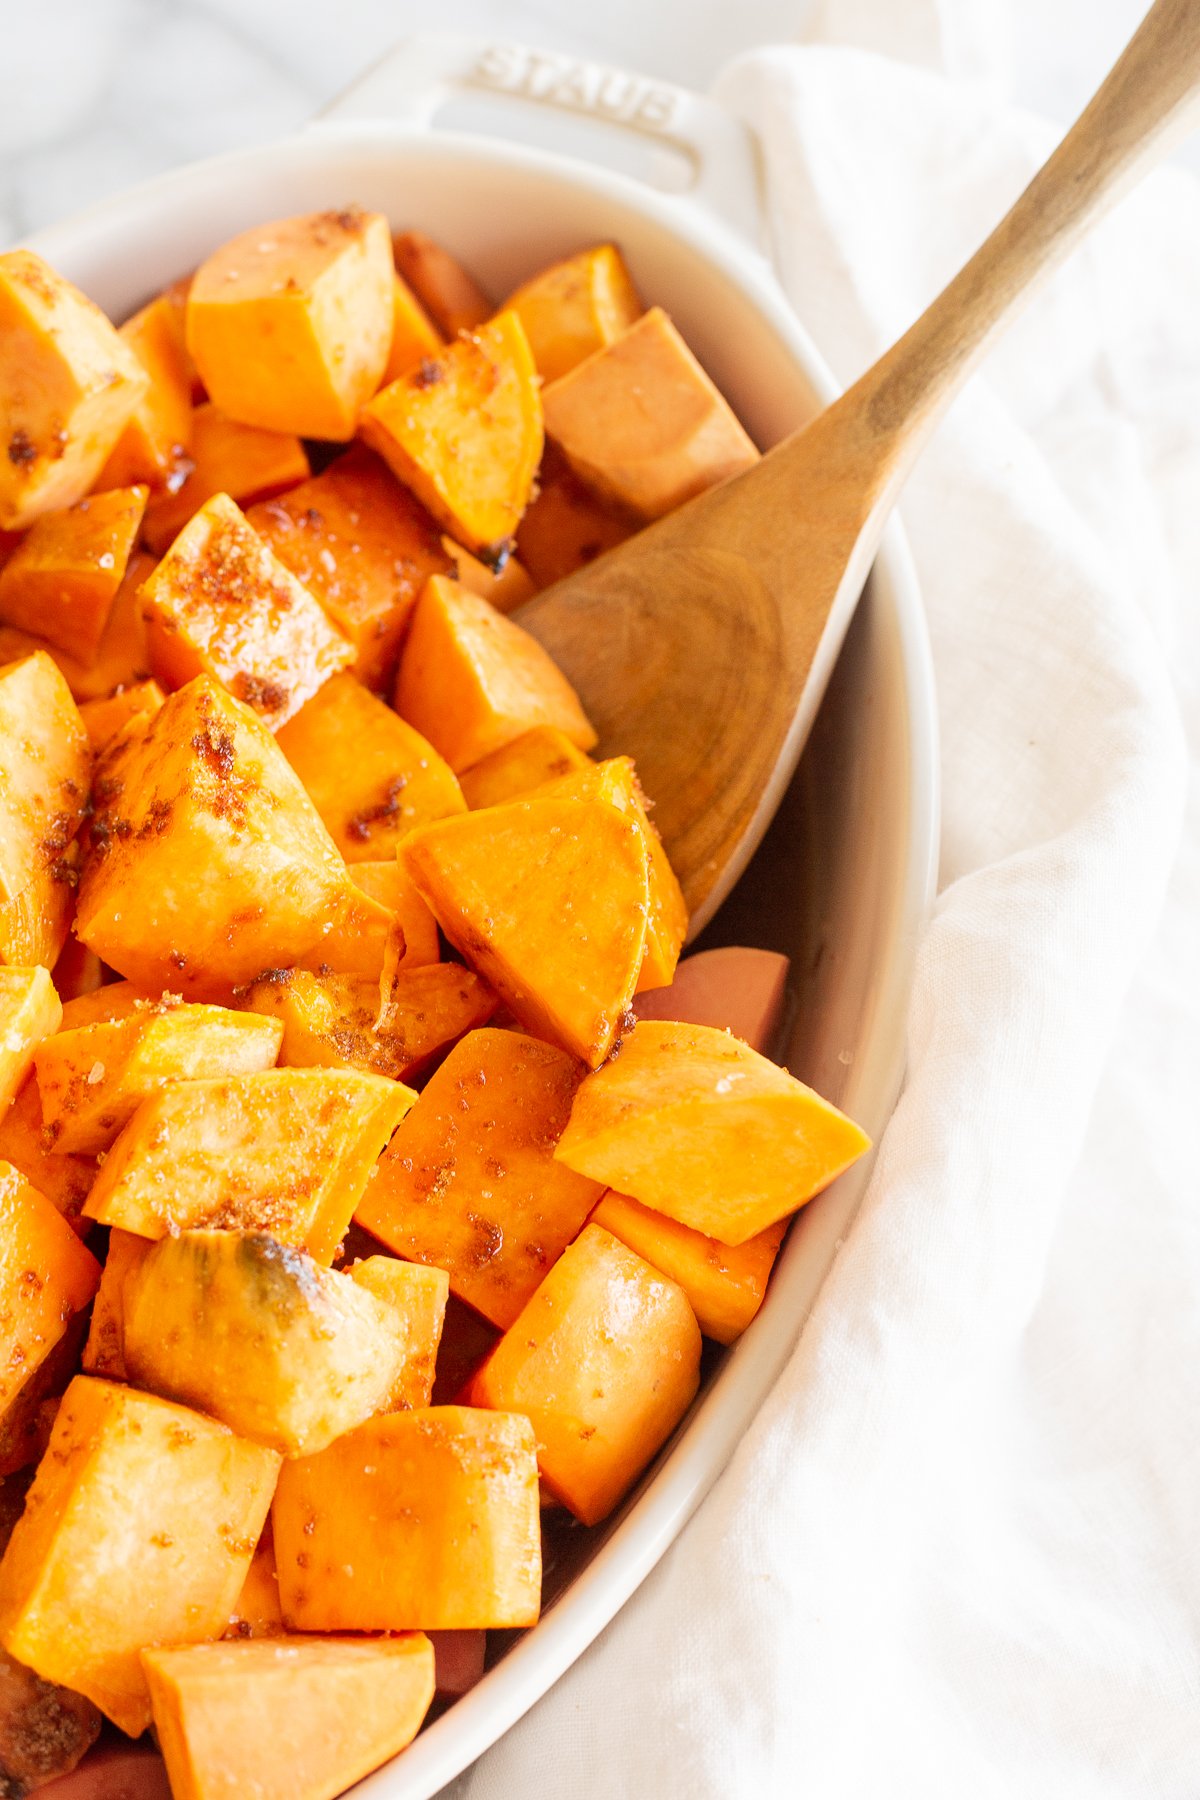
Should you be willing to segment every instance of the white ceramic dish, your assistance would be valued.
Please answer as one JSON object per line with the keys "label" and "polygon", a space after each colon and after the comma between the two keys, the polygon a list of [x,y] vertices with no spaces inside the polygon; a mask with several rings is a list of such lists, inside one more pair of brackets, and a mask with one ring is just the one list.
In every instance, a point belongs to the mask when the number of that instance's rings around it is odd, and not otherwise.
{"label": "white ceramic dish", "polygon": [[[755,147],[741,126],[712,103],[663,84],[551,55],[457,39],[419,39],[396,50],[306,132],[268,147],[214,160],[147,183],[42,233],[32,245],[119,319],[237,230],[289,213],[356,201],[445,240],[498,295],[551,258],[603,238],[621,243],[643,293],[665,306],[764,448],[831,398],[835,384],[784,298],[763,251]],[[933,891],[937,837],[936,728],[932,678],[920,602],[900,531],[890,529],[800,769],[765,845],[703,941],[757,941],[794,957],[795,1009],[787,1060],[878,1137],[893,1105],[902,1070],[904,1021],[915,943]],[[425,1800],[495,1741],[582,1652],[644,1578],[719,1473],[787,1356],[856,1210],[869,1172],[860,1166],[807,1209],[788,1238],[761,1315],[707,1383],[685,1424],[618,1515],[561,1564],[543,1621],[510,1649],[481,1684],[355,1793],[378,1800]],[[455,129],[465,107],[490,129],[525,141]]]}

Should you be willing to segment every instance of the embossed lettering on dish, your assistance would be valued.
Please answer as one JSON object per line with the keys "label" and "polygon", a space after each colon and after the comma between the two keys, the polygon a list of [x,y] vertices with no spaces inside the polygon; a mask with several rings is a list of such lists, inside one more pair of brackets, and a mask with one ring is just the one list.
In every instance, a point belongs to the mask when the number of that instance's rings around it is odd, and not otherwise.
{"label": "embossed lettering on dish", "polygon": [[631,124],[645,130],[666,131],[677,112],[677,96],[670,90],[631,73],[513,45],[496,44],[483,49],[471,72],[470,80],[550,104]]}

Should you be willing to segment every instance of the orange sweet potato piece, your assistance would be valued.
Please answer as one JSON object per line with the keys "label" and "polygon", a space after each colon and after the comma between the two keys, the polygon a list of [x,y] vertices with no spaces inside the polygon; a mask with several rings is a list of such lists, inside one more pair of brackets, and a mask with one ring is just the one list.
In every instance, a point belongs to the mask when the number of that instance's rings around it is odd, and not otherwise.
{"label": "orange sweet potato piece", "polygon": [[160,709],[166,697],[158,683],[151,678],[122,688],[111,696],[81,703],[79,711],[93,749],[98,752],[106,747],[132,717],[145,714],[151,716]]}
{"label": "orange sweet potato piece", "polygon": [[0,963],[53,966],[62,950],[69,924],[75,875],[75,842],[87,800],[92,760],[87,737],[65,680],[47,653],[40,651],[0,668],[0,743],[4,748],[0,773]]}
{"label": "orange sweet potato piece", "polygon": [[598,740],[573,688],[535,638],[464,587],[444,577],[432,577],[422,590],[401,659],[395,694],[396,710],[432,742],[456,772],[466,769],[536,725],[554,725],[582,750],[590,749]]}
{"label": "orange sweet potato piece", "polygon": [[[122,1291],[122,1351],[129,1379],[139,1387],[196,1408],[220,1420],[245,1439],[270,1446],[285,1455],[314,1454],[374,1414],[389,1408],[403,1383],[410,1348],[394,1307],[361,1284],[258,1232],[191,1230],[161,1239],[126,1277]],[[418,1352],[422,1368],[433,1359],[424,1345]]]}
{"label": "orange sweet potato piece", "polygon": [[869,1148],[869,1138],[852,1120],[788,1073],[726,1033],[712,1028],[647,1020],[623,1038],[621,1056],[583,1082],[555,1154],[568,1165],[725,1244],[741,1245],[812,1198]]}
{"label": "orange sweet potato piece", "polygon": [[315,949],[342,920],[390,920],[351,880],[311,803],[264,723],[209,677],[200,677],[172,696],[139,733],[133,721],[100,760],[93,792],[94,815],[77,900],[76,934],[106,961],[155,996],[165,989],[189,997],[221,997],[233,986]]}
{"label": "orange sweet potato piece", "polygon": [[4,396],[3,421],[0,425],[0,529],[23,529],[44,512],[70,505],[86,494],[150,384],[148,373],[100,310],[33,252],[19,249],[0,254],[0,393]]}
{"label": "orange sweet potato piece", "polygon": [[269,1638],[283,1635],[284,1629],[279,1599],[272,1528],[268,1516],[224,1637],[228,1639]]}
{"label": "orange sweet potato piece", "polygon": [[598,499],[575,475],[565,459],[552,443],[548,443],[538,479],[538,491],[521,518],[516,537],[518,553],[539,590],[577,571],[631,536],[637,525]]}
{"label": "orange sweet potato piece", "polygon": [[354,650],[311,596],[259,538],[231,498],[219,494],[208,501],[182,531],[142,589],[151,664],[156,677],[168,688],[178,688],[204,671],[212,675],[276,729],[295,715],[329,677],[354,660]]}
{"label": "orange sweet potato piece", "polygon": [[405,631],[420,589],[429,574],[449,572],[454,567],[427,512],[376,456],[356,445],[313,479],[248,509],[248,519],[279,559],[322,605],[335,625],[355,647],[354,675],[373,690],[390,689]]}
{"label": "orange sweet potato piece", "polygon": [[436,1699],[447,1702],[458,1698],[479,1683],[485,1672],[487,1643],[485,1631],[446,1631],[428,1634],[434,1650]]}
{"label": "orange sweet potato piece", "polygon": [[514,555],[505,553],[492,564],[483,562],[459,545],[447,534],[440,540],[453,565],[448,572],[463,586],[487,601],[499,612],[506,614],[515,610],[535,594],[535,586],[527,571]]}
{"label": "orange sweet potato piece", "polygon": [[754,464],[759,453],[727,403],[660,308],[653,308],[616,340],[543,390],[546,429],[582,480],[604,498],[645,520],[658,518],[704,490]]}
{"label": "orange sweet potato piece", "polygon": [[95,992],[104,982],[104,970],[99,958],[72,936],[69,936],[53,967],[52,976],[56,990],[64,1005],[70,1000]]}
{"label": "orange sweet potato piece", "polygon": [[127,1379],[124,1351],[125,1285],[127,1278],[137,1270],[153,1248],[153,1241],[114,1226],[110,1231],[100,1284],[94,1299],[87,1339],[83,1347],[82,1368],[87,1373],[122,1381]]}
{"label": "orange sweet potato piece", "polygon": [[34,1057],[47,1142],[57,1151],[93,1155],[108,1148],[142,1101],[169,1081],[252,1073],[273,1067],[284,1035],[278,1022],[211,1005],[183,1004],[142,1009],[119,1021],[97,1022],[57,1033],[42,1043]]}
{"label": "orange sweet potato piece", "polygon": [[142,1102],[106,1158],[85,1208],[87,1216],[149,1238],[204,1228],[268,1232],[282,1245],[305,1249],[318,1263],[331,1263],[377,1158],[416,1095],[398,1083],[348,1069],[273,1069],[259,1074],[174,1084]]}
{"label": "orange sweet potato piece", "polygon": [[164,991],[154,995],[131,981],[122,980],[105,983],[64,1003],[61,1023],[57,1029],[64,1031],[74,1030],[83,1025],[125,1018],[147,1006],[162,1006],[181,1003],[182,996]]}
{"label": "orange sweet potato piece", "polygon": [[149,1696],[137,1653],[151,1644],[196,1642],[218,1637],[225,1628],[267,1513],[280,1459],[271,1449],[242,1442],[222,1425],[176,1404],[89,1376],[75,1377],[56,1417],[51,1442],[0,1566],[0,1641],[8,1652],[43,1676],[84,1694],[124,1731],[136,1737],[150,1722]]}
{"label": "orange sweet potato piece", "polygon": [[81,1218],[82,1208],[97,1170],[93,1159],[78,1156],[54,1154],[47,1149],[43,1136],[43,1122],[36,1079],[31,1073],[5,1111],[0,1112],[0,1160],[17,1168],[30,1184],[45,1196],[81,1236],[88,1228]]}
{"label": "orange sweet potato piece", "polygon": [[262,430],[232,419],[209,403],[195,408],[185,479],[151,496],[143,526],[143,538],[156,555],[162,555],[205,502],[221,492],[245,507],[265,500],[306,479],[310,473],[307,455],[299,438],[293,434]]}
{"label": "orange sweet potato piece", "polygon": [[614,244],[601,244],[557,262],[522,284],[504,303],[521,318],[541,378],[548,383],[556,381],[589,356],[614,341],[635,322],[644,310],[621,254]]}
{"label": "orange sweet potato piece", "polygon": [[526,338],[514,313],[503,313],[471,335],[458,338],[434,361],[429,358],[382,390],[362,411],[359,432],[453,537],[472,551],[496,551],[510,539],[528,501],[543,448],[542,414],[536,374]]}
{"label": "orange sweet potato piece", "polygon": [[393,237],[393,255],[396,269],[444,335],[453,339],[462,331],[473,331],[487,320],[494,310],[492,304],[469,272],[442,246],[422,232],[406,231]]}
{"label": "orange sweet potato piece", "polygon": [[726,1245],[647,1207],[625,1195],[609,1190],[592,1212],[590,1222],[602,1227],[684,1290],[704,1336],[729,1345],[746,1329],[762,1304],[768,1279],[787,1226],[781,1220],[737,1247]]}
{"label": "orange sweet potato piece", "polygon": [[776,1046],[784,1015],[789,958],[776,952],[744,946],[724,946],[690,955],[678,964],[671,986],[636,996],[633,1009],[638,1018],[710,1026],[729,1032],[768,1057]]}
{"label": "orange sweet potato piece", "polygon": [[97,486],[102,488],[144,483],[155,489],[178,485],[187,473],[187,453],[191,443],[193,366],[180,330],[179,311],[167,295],[160,295],[119,327],[119,335],[145,368],[150,379],[149,388],[132,415],[99,476]]}
{"label": "orange sweet potato piece", "polygon": [[0,1792],[17,1798],[74,1769],[100,1733],[101,1714],[89,1700],[63,1687],[44,1682],[32,1671],[0,1651]]}
{"label": "orange sweet potato piece", "polygon": [[427,739],[349,674],[334,675],[278,732],[277,742],[306,790],[346,862],[375,861],[394,854],[397,845],[414,826],[465,811],[465,803],[455,774]]}
{"label": "orange sweet potato piece", "polygon": [[47,968],[38,965],[31,967],[0,967],[0,1113],[9,1105],[23,1085],[30,1071],[37,1045],[58,1030],[63,1012]]}
{"label": "orange sweet potato piece", "polygon": [[176,1800],[331,1800],[394,1756],[416,1736],[434,1694],[434,1653],[428,1637],[415,1633],[371,1640],[333,1636],[252,1640],[144,1651],[143,1662],[153,1704],[155,1726]]}
{"label": "orange sweet potato piece", "polygon": [[463,772],[460,783],[464,797],[472,810],[503,803],[542,787],[558,778],[589,767],[589,758],[557,726],[544,725],[534,727],[486,756]]}
{"label": "orange sweet potato piece", "polygon": [[[0,1555],[8,1541],[15,1518],[6,1516],[3,1502],[19,1486],[27,1486],[33,1477],[33,1468],[46,1452],[62,1394],[78,1370],[88,1316],[83,1312],[72,1315],[59,1339],[6,1408],[0,1411]],[[20,1473],[23,1482],[8,1485],[7,1477]]]}
{"label": "orange sweet potato piece", "polygon": [[554,1492],[584,1524],[596,1524],[611,1512],[681,1419],[698,1389],[701,1336],[684,1291],[598,1226],[589,1224],[560,1258],[477,1375],[470,1391],[475,1404],[526,1414],[536,1431],[540,1473]]}
{"label": "orange sweet potato piece", "polygon": [[62,1337],[70,1318],[87,1306],[100,1282],[100,1266],[56,1208],[10,1164],[0,1162],[0,1412],[8,1405]]}
{"label": "orange sweet potato piece", "polygon": [[448,1276],[442,1268],[425,1267],[386,1255],[374,1255],[349,1265],[347,1273],[351,1279],[392,1309],[393,1329],[404,1339],[405,1357],[385,1410],[389,1411],[429,1406],[431,1398],[449,1290]]}
{"label": "orange sweet potato piece", "polygon": [[405,840],[400,856],[448,938],[497,991],[529,1032],[549,1038],[595,1068],[609,1055],[632,997],[644,956],[649,905],[649,873],[645,838],[637,823],[606,802],[534,798],[425,826]]}
{"label": "orange sweet potato piece", "polygon": [[377,1416],[315,1456],[289,1462],[282,1473],[272,1513],[281,1601],[288,1627],[306,1631],[351,1630],[461,1629],[527,1626],[539,1613],[541,1565],[537,1470],[533,1432],[526,1418],[459,1407],[440,1407]]}
{"label": "orange sweet potato piece", "polygon": [[125,575],[113,601],[99,649],[92,662],[12,627],[0,626],[0,661],[44,651],[53,659],[78,704],[109,697],[119,688],[146,680],[150,673],[139,589],[155,568],[155,559],[136,549],[129,559]]}
{"label": "orange sweet potato piece", "polygon": [[581,1228],[600,1194],[596,1184],[574,1177],[565,1183],[552,1153],[584,1071],[578,1061],[553,1045],[505,1030],[475,1030],[453,1049],[398,1129],[360,1203],[355,1219],[398,1255],[446,1270],[454,1293],[502,1329],[511,1325],[550,1267]]}
{"label": "orange sweet potato piece", "polygon": [[97,656],[112,606],[136,542],[149,491],[142,485],[94,494],[62,510],[46,513],[37,519],[0,572],[0,619],[36,635],[86,661]]}
{"label": "orange sweet potato piece", "polygon": [[359,1069],[404,1082],[419,1077],[435,1057],[465,1033],[486,1022],[496,1010],[496,997],[478,975],[456,963],[436,963],[398,971],[382,984],[378,980],[350,975],[319,975],[301,970],[272,972],[250,986],[242,1001],[246,1007],[283,1021],[283,1041],[279,1062],[284,1066]]}
{"label": "orange sweet potato piece", "polygon": [[340,924],[323,939],[317,950],[297,959],[297,966],[319,974],[333,973],[368,977],[380,982],[384,974],[440,961],[440,941],[436,921],[406,870],[395,861],[355,863],[348,869],[352,880],[374,904],[375,911],[369,919]]}
{"label": "orange sweet potato piece", "polygon": [[381,214],[349,209],[286,218],[242,233],[214,252],[196,271],[189,292],[186,321],[188,346],[211,399],[231,417],[260,428],[331,440],[348,440],[354,433],[359,409],[377,389],[389,354],[393,330],[393,264],[387,223]]}
{"label": "orange sweet potato piece", "polygon": [[398,272],[394,272],[392,336],[387,360],[380,382],[381,387],[408,373],[426,357],[436,359],[443,346],[442,336],[408,284]]}

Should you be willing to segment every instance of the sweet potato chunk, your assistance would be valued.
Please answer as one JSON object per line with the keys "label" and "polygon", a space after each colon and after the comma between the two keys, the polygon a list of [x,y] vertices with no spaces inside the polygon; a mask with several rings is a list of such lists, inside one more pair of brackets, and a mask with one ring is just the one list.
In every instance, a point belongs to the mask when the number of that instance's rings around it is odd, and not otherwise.
{"label": "sweet potato chunk", "polygon": [[285,1633],[279,1600],[272,1528],[268,1516],[224,1637],[234,1639],[279,1637]]}
{"label": "sweet potato chunk", "polygon": [[390,1308],[392,1329],[403,1339],[405,1350],[400,1371],[384,1411],[427,1407],[430,1403],[449,1290],[448,1276],[442,1268],[425,1267],[384,1255],[374,1255],[350,1265],[346,1271],[351,1279]]}
{"label": "sweet potato chunk", "polygon": [[332,621],[355,648],[354,676],[377,692],[391,688],[401,643],[421,586],[429,575],[450,572],[454,566],[428,513],[377,457],[356,445],[313,479],[249,509],[248,520],[281,561],[322,605]]}
{"label": "sweet potato chunk", "polygon": [[393,237],[393,253],[396,270],[446,337],[453,338],[463,331],[473,331],[486,322],[494,310],[492,304],[469,272],[446,249],[422,232],[406,231]]}
{"label": "sweet potato chunk", "polygon": [[279,1022],[205,1004],[160,1005],[112,1022],[97,1022],[56,1034],[42,1043],[34,1058],[47,1141],[59,1152],[94,1154],[108,1148],[142,1101],[169,1081],[246,1074],[273,1067],[284,1035]]}
{"label": "sweet potato chunk", "polygon": [[512,293],[504,305],[517,313],[525,330],[539,373],[546,384],[556,381],[589,356],[614,341],[635,322],[644,310],[621,254],[614,244],[602,244],[573,255],[543,270]]}
{"label": "sweet potato chunk", "polygon": [[436,1056],[465,1033],[486,1022],[496,1010],[497,998],[478,975],[456,963],[438,963],[398,971],[382,984],[375,979],[343,975],[317,975],[303,970],[273,972],[249,987],[242,1004],[283,1022],[283,1041],[279,1059],[284,1066],[360,1069],[403,1082],[418,1077]]}
{"label": "sweet potato chunk", "polygon": [[537,379],[527,340],[514,313],[503,313],[473,334],[456,339],[436,360],[424,359],[416,369],[385,387],[362,411],[359,430],[361,434],[454,538],[473,551],[497,550],[510,539],[528,500],[542,452],[543,430]]}
{"label": "sweet potato chunk", "polygon": [[234,420],[209,403],[195,408],[185,479],[151,496],[143,527],[144,541],[160,556],[207,501],[223,493],[243,507],[263,501],[309,477],[309,461],[300,439],[293,434],[261,430]]}
{"label": "sweet potato chunk", "polygon": [[140,715],[151,716],[160,709],[166,697],[158,683],[151,678],[124,688],[109,697],[84,702],[80,707],[80,716],[94,751],[99,752],[113,740],[131,718]]}
{"label": "sweet potato chunk", "polygon": [[79,1216],[97,1170],[93,1159],[71,1155],[55,1154],[47,1150],[43,1137],[43,1122],[36,1078],[30,1074],[7,1109],[0,1113],[0,1160],[16,1167],[30,1184],[45,1196],[80,1234],[88,1228]]}
{"label": "sweet potato chunk", "polygon": [[339,923],[353,916],[364,922],[383,913],[353,883],[311,803],[265,725],[210,677],[201,677],[170,697],[139,734],[131,724],[100,761],[93,796],[95,809],[78,897],[76,934],[108,963],[156,995],[165,989],[190,998],[221,995],[270,966],[289,963],[317,946]]}
{"label": "sweet potato chunk", "polygon": [[552,1045],[505,1030],[476,1030],[459,1043],[431,1079],[384,1154],[356,1212],[357,1221],[400,1256],[447,1270],[452,1291],[502,1329],[512,1324],[549,1269],[583,1225],[600,1192],[596,1184],[574,1176],[565,1183],[552,1153],[584,1071],[579,1061]]}
{"label": "sweet potato chunk", "polygon": [[187,342],[200,375],[214,402],[232,417],[256,427],[331,440],[348,440],[354,433],[359,409],[377,389],[389,354],[393,330],[393,263],[387,223],[382,215],[352,208],[289,218],[246,231],[219,248],[194,274],[187,303]]}
{"label": "sweet potato chunk", "polygon": [[764,1055],[772,1054],[784,1016],[789,959],[778,953],[746,946],[726,946],[690,955],[678,964],[671,986],[636,996],[633,1010],[638,1017],[707,1026],[728,1031]]}
{"label": "sweet potato chunk", "polygon": [[489,564],[481,561],[446,534],[441,541],[452,563],[449,573],[463,586],[487,601],[499,612],[508,614],[534,595],[535,587],[527,571],[514,555],[506,554]]}
{"label": "sweet potato chunk", "polygon": [[[360,1284],[264,1234],[193,1229],[158,1241],[124,1280],[122,1349],[127,1376],[135,1385],[217,1417],[241,1437],[291,1455],[313,1454],[390,1404],[402,1385],[409,1350],[405,1332],[397,1329],[396,1309]],[[421,1364],[432,1360],[425,1345],[420,1350]]]}
{"label": "sweet potato chunk", "polygon": [[94,1299],[88,1335],[81,1354],[84,1372],[122,1381],[127,1378],[124,1350],[124,1296],[126,1279],[137,1270],[153,1248],[153,1241],[115,1227],[110,1232],[100,1284]]}
{"label": "sweet potato chunk", "polygon": [[399,842],[416,825],[465,811],[465,803],[455,774],[427,739],[349,674],[334,675],[278,733],[278,744],[303,784],[345,861],[376,861],[393,854]]}
{"label": "sweet potato chunk", "polygon": [[578,478],[553,443],[548,443],[538,479],[538,492],[527,508],[517,529],[517,551],[539,590],[573,573],[631,536],[637,527],[622,514],[600,501]]}
{"label": "sweet potato chunk", "polygon": [[145,368],[150,379],[149,388],[132,415],[99,476],[97,486],[104,488],[144,483],[155,489],[177,487],[186,476],[193,421],[192,394],[193,368],[179,326],[178,310],[166,295],[160,295],[119,327],[119,335]]}
{"label": "sweet potato chunk", "polygon": [[786,1221],[779,1221],[737,1247],[726,1245],[647,1207],[629,1197],[609,1190],[592,1212],[590,1222],[602,1227],[684,1290],[704,1336],[726,1345],[733,1342],[753,1320],[765,1295],[767,1282],[786,1229]]}
{"label": "sweet potato chunk", "polygon": [[647,813],[646,802],[630,758],[618,757],[568,773],[551,781],[541,792],[548,798],[604,799],[638,823],[647,845],[649,876],[649,912],[645,959],[638,977],[637,991],[664,987],[672,979],[687,932],[688,915],[683,895],[660,839]]}
{"label": "sweet potato chunk", "polygon": [[155,1726],[176,1800],[332,1800],[406,1747],[419,1730],[434,1694],[434,1652],[428,1637],[414,1633],[372,1640],[328,1636],[220,1643],[144,1651],[143,1662],[152,1700]]}
{"label": "sweet potato chunk", "polygon": [[127,344],[93,303],[30,250],[13,250],[0,255],[0,392],[4,397],[3,421],[0,425],[0,529],[23,529],[42,513],[70,505],[87,493],[149,384],[150,377]]}
{"label": "sweet potato chunk", "polygon": [[62,1337],[70,1318],[87,1306],[100,1282],[100,1266],[56,1208],[10,1164],[0,1162],[0,1413],[4,1410]]}
{"label": "sweet potato chunk", "polygon": [[164,990],[154,995],[129,980],[108,983],[64,1003],[62,1019],[58,1029],[62,1031],[74,1030],[84,1025],[125,1018],[145,1007],[182,1003],[182,996]]}
{"label": "sweet potato chunk", "polygon": [[[25,1487],[33,1480],[33,1470],[47,1449],[62,1395],[78,1368],[87,1318],[83,1312],[72,1315],[57,1342],[21,1387],[12,1401],[0,1413],[0,1555],[16,1520],[6,1514],[3,1502],[19,1488],[23,1501]],[[8,1477],[18,1474],[22,1480],[9,1484]]]}
{"label": "sweet potato chunk", "polygon": [[568,1165],[725,1244],[741,1245],[809,1200],[868,1149],[870,1140],[855,1123],[787,1072],[724,1032],[711,1028],[645,1020],[623,1039],[620,1057],[582,1083],[556,1153]]}
{"label": "sweet potato chunk", "polygon": [[644,955],[649,907],[648,859],[645,838],[636,822],[607,802],[533,798],[425,826],[407,838],[399,854],[447,936],[500,994],[529,1031],[550,1038],[595,1068],[609,1055],[632,997]]}
{"label": "sweet potato chunk", "polygon": [[5,747],[0,769],[0,963],[53,966],[64,944],[69,923],[75,874],[74,845],[87,800],[92,761],[87,736],[64,678],[46,652],[41,651],[0,668],[0,742]]}
{"label": "sweet potato chunk", "polygon": [[0,967],[0,1113],[11,1102],[29,1074],[37,1046],[59,1028],[62,1010],[49,973],[44,966],[23,967]]}
{"label": "sweet potato chunk", "polygon": [[426,357],[436,358],[443,346],[443,338],[412,290],[398,272],[394,272],[392,336],[388,357],[380,382],[381,387],[408,373]]}
{"label": "sweet potato chunk", "polygon": [[540,1473],[557,1496],[586,1524],[596,1524],[614,1508],[681,1419],[698,1389],[701,1340],[696,1320],[682,1290],[599,1226],[589,1224],[555,1265],[477,1375],[470,1391],[475,1404],[526,1414],[536,1432]]}
{"label": "sweet potato chunk", "polygon": [[332,624],[322,609],[261,540],[228,495],[211,498],[184,529],[141,590],[153,673],[168,688],[178,688],[203,672],[211,674],[276,730],[294,715],[331,675],[354,660],[353,647]]}
{"label": "sweet potato chunk", "polygon": [[284,1245],[305,1249],[319,1263],[330,1264],[375,1162],[415,1095],[399,1083],[344,1069],[275,1069],[258,1074],[175,1084],[142,1103],[106,1158],[85,1209],[88,1216],[150,1238],[206,1227],[268,1232]]}
{"label": "sweet potato chunk", "polygon": [[598,741],[575,692],[544,649],[529,633],[458,583],[433,576],[422,590],[401,659],[395,694],[396,710],[431,741],[457,773],[467,768],[537,725],[553,725],[584,751]]}
{"label": "sweet potato chunk", "polygon": [[14,628],[0,626],[0,658],[25,656],[40,650],[50,654],[78,704],[110,697],[118,688],[146,680],[150,673],[139,589],[156,567],[154,559],[138,549],[130,556],[125,575],[114,599],[95,660],[87,661],[74,654]]}
{"label": "sweet potato chunk", "polygon": [[401,869],[397,861],[380,862],[358,862],[350,866],[350,877],[375,906],[371,918],[340,923],[322,940],[318,950],[297,959],[297,966],[319,974],[333,973],[369,977],[377,981],[401,968],[408,969],[440,961],[440,943],[436,921],[406,870]]}
{"label": "sweet potato chunk", "polygon": [[0,619],[32,633],[86,661],[97,655],[112,606],[137,538],[149,491],[142,485],[92,495],[63,510],[42,514],[0,572]]}
{"label": "sweet potato chunk", "polygon": [[31,1670],[0,1651],[0,1793],[17,1799],[74,1768],[100,1733],[101,1716],[97,1708],[83,1696],[44,1681]]}
{"label": "sweet potato chunk", "polygon": [[726,402],[661,309],[653,308],[620,337],[543,391],[546,429],[582,480],[602,496],[645,520],[658,518],[704,490],[754,464],[759,453]]}
{"label": "sweet potato chunk", "polygon": [[451,1701],[460,1697],[478,1683],[484,1676],[487,1644],[486,1631],[445,1631],[428,1634],[434,1650],[435,1668],[435,1694],[439,1701]]}
{"label": "sweet potato chunk", "polygon": [[461,1629],[528,1626],[536,1621],[540,1605],[541,1553],[534,1433],[525,1417],[443,1406],[375,1417],[318,1456],[290,1461],[282,1472],[273,1514],[281,1604],[288,1627],[306,1631],[351,1630]]}
{"label": "sweet potato chunk", "polygon": [[136,1737],[150,1722],[149,1696],[137,1653],[153,1643],[194,1643],[221,1635],[236,1600],[269,1507],[280,1459],[271,1449],[242,1442],[222,1425],[178,1405],[88,1376],[73,1380],[57,1416],[51,1441],[0,1567],[0,1643],[46,1680],[61,1682],[88,1697],[123,1730]]}
{"label": "sweet potato chunk", "polygon": [[472,810],[503,803],[542,787],[558,778],[589,767],[589,759],[557,726],[535,726],[474,764],[462,774],[460,783],[464,797]]}

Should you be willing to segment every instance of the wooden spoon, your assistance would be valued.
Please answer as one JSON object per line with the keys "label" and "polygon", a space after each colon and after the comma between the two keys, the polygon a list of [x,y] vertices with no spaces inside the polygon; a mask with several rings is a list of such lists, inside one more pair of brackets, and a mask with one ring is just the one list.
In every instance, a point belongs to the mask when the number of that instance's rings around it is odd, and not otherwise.
{"label": "wooden spoon", "polygon": [[600,734],[599,754],[632,754],[691,911],[693,934],[703,926],[737,879],[774,814],[802,749],[899,488],[941,413],[1036,281],[1066,255],[1107,205],[1158,157],[1200,83],[1200,0],[1158,0],[1086,111],[982,247],[898,343],[827,410],[741,475],[702,495],[527,603],[518,614],[575,683]]}

